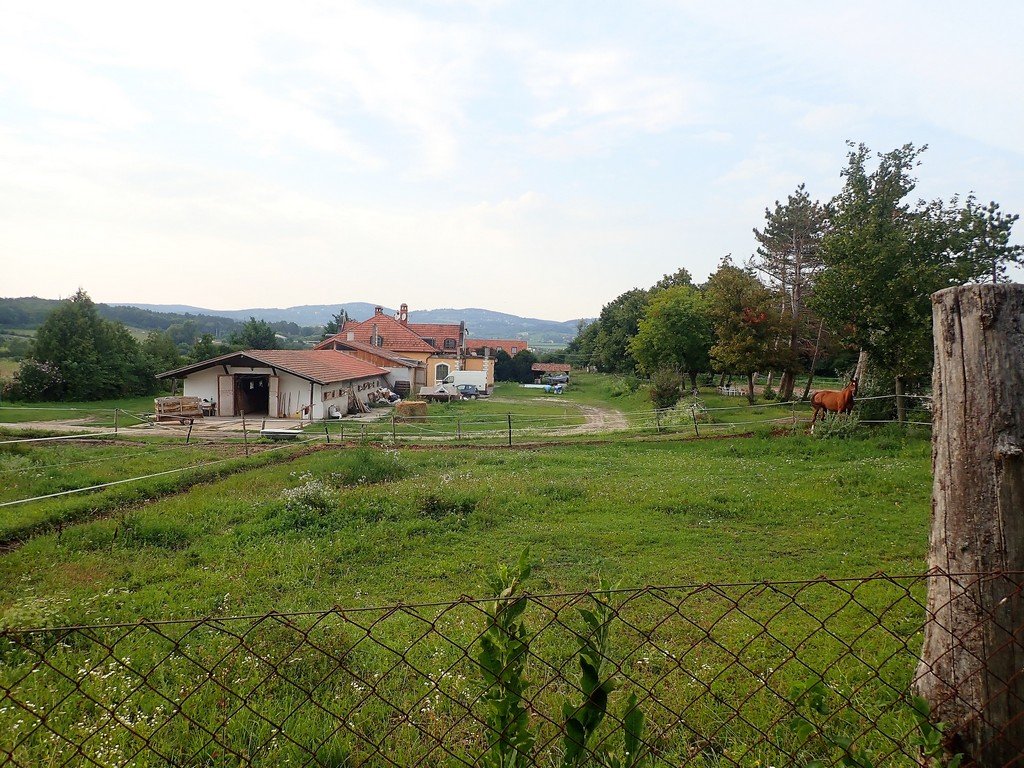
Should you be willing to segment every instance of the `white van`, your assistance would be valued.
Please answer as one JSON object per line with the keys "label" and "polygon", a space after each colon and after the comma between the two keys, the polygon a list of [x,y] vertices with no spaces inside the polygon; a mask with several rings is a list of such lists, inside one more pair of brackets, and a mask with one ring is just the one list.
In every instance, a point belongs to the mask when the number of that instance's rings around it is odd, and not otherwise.
{"label": "white van", "polygon": [[459,370],[453,372],[443,380],[443,384],[459,385],[468,384],[474,385],[482,392],[487,392],[486,376],[486,372],[482,371],[471,371]]}

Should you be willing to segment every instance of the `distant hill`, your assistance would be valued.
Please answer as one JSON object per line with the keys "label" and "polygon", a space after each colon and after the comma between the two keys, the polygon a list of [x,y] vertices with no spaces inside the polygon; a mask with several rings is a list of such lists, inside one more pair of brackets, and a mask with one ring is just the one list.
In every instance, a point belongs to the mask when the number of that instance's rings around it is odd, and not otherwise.
{"label": "distant hill", "polygon": [[[409,314],[410,322],[454,322],[465,321],[471,337],[482,338],[528,338],[531,344],[567,344],[576,334],[578,320],[555,321],[524,317],[478,308],[444,308],[428,310],[412,310]],[[254,308],[238,310],[216,310],[185,305],[132,304],[126,305],[156,312],[226,317],[238,321],[244,321],[252,317],[270,322],[287,321],[304,326],[323,325],[343,307],[352,319],[364,320],[372,316],[376,305],[363,301],[327,305],[306,305],[283,308]],[[395,308],[385,307],[386,313],[395,314]]]}
{"label": "distant hill", "polygon": [[[204,314],[200,311],[194,312],[160,312],[133,305],[112,305],[97,303],[97,310],[100,316],[108,320],[120,322],[127,326],[143,330],[165,330],[172,325],[190,322],[194,324],[199,334],[208,333],[222,338],[240,326],[238,322],[222,315]],[[0,298],[0,329],[18,329],[31,330],[39,327],[45,319],[62,301],[35,297]]]}
{"label": "distant hill", "polygon": [[[199,333],[210,333],[219,338],[224,338],[252,316],[273,323],[293,323],[299,327],[323,326],[343,307],[352,319],[363,320],[372,316],[376,305],[364,302],[350,302],[341,304],[296,306],[285,308],[253,308],[237,310],[215,310],[187,305],[137,304],[97,304],[99,314],[106,319],[121,322],[130,327],[145,330],[165,330],[172,325],[193,324]],[[412,310],[409,316],[412,322],[456,322],[465,321],[471,338],[524,338],[534,345],[565,345],[576,336],[577,321],[555,321],[525,317],[478,308],[442,308],[427,310]],[[58,304],[59,300],[23,297],[19,298],[0,298],[0,329],[32,330],[38,327]],[[395,308],[385,307],[385,312],[395,315]],[[298,335],[300,328],[290,329],[292,335]]]}

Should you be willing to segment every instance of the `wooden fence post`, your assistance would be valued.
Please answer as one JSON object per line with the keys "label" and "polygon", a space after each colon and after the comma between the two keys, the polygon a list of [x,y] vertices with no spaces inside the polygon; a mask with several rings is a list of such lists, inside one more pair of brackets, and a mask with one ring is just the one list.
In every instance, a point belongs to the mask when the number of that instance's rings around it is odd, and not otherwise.
{"label": "wooden fence post", "polygon": [[245,415],[244,410],[241,415],[243,430],[243,437],[245,448],[245,454],[248,459],[249,456],[249,447],[247,433],[247,427]]}
{"label": "wooden fence post", "polygon": [[929,580],[928,609],[923,651],[914,688],[930,703],[932,720],[948,723],[949,753],[964,752],[969,762],[981,766],[1014,765],[1024,751],[1024,601],[1021,590],[1021,573],[1024,569],[1024,284],[962,286],[941,290],[932,296],[935,363],[933,374],[933,492],[929,568],[937,575]]}

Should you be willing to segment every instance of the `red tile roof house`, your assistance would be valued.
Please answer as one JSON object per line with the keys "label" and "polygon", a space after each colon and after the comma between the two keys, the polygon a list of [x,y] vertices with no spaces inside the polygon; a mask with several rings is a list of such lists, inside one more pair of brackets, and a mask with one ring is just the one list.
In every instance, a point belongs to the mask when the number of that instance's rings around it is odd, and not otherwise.
{"label": "red tile roof house", "polygon": [[[466,333],[465,324],[413,323],[408,322],[408,305],[403,303],[396,318],[386,313],[381,306],[376,307],[374,315],[365,321],[347,321],[338,333],[317,345],[316,350],[342,348],[357,343],[391,353],[420,364],[410,371],[409,389],[417,393],[421,387],[432,387],[457,369],[472,368],[465,353]],[[396,390],[405,388],[397,373],[394,383]],[[493,384],[493,366],[488,373],[488,385]],[[476,370],[488,370],[477,366]]]}
{"label": "red tile roof house", "polygon": [[483,356],[485,353],[493,357],[498,351],[502,351],[512,357],[528,348],[528,341],[523,339],[490,339],[472,338],[466,340],[466,349],[468,354]]}
{"label": "red tile roof house", "polygon": [[301,418],[320,419],[347,413],[352,396],[366,403],[371,392],[388,385],[388,370],[346,353],[333,350],[247,350],[228,354],[159,374],[159,378],[183,378],[183,394],[215,401],[217,416],[268,416],[272,418]]}

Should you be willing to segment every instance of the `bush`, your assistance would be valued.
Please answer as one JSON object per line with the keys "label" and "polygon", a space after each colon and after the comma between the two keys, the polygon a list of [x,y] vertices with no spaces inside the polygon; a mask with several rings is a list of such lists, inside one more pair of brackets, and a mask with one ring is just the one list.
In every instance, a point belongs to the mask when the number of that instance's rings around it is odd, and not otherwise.
{"label": "bush", "polygon": [[651,377],[650,398],[657,408],[661,409],[673,407],[678,401],[681,395],[682,377],[676,372],[669,369],[662,369],[655,372]]}
{"label": "bush", "polygon": [[833,414],[819,420],[814,427],[814,437],[824,439],[847,439],[853,437],[860,429],[860,417],[855,413],[849,414]]}

